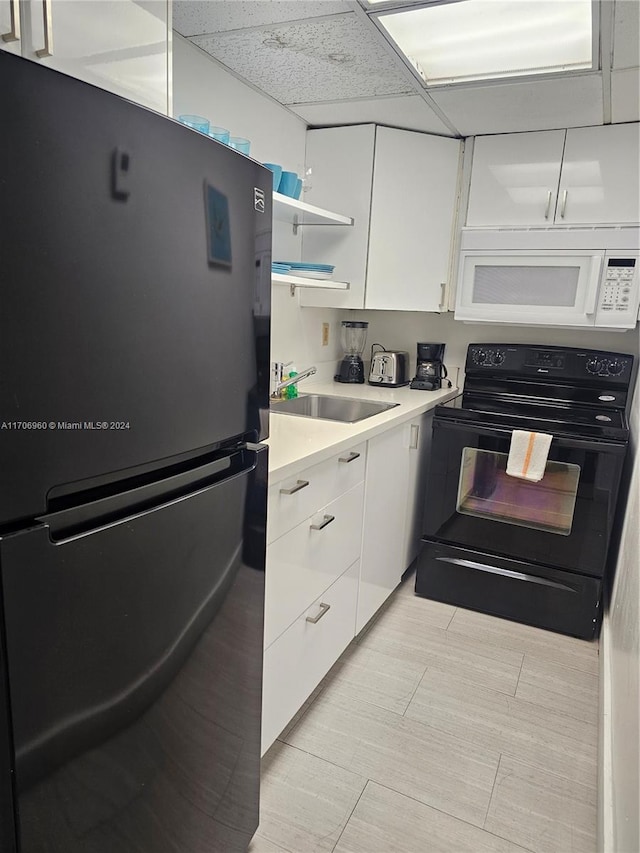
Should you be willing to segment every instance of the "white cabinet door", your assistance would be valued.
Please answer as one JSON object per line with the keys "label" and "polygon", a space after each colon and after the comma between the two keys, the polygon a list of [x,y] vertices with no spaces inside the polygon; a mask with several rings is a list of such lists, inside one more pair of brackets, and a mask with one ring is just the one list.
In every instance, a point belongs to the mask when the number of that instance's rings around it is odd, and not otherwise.
{"label": "white cabinet door", "polygon": [[353,638],[357,595],[359,563],[357,561],[312,603],[300,616],[264,653],[262,732],[262,752],[265,752],[309,696]]}
{"label": "white cabinet door", "polygon": [[417,420],[408,425],[409,432],[408,449],[409,458],[408,483],[406,497],[406,523],[404,541],[404,554],[402,562],[403,571],[407,569],[419,554],[421,538],[423,531],[423,518],[425,505],[426,489],[431,447],[433,415],[432,411],[423,415]]}
{"label": "white cabinet door", "polygon": [[20,54],[22,49],[20,4],[19,0],[0,0],[0,49],[4,50],[11,53]]}
{"label": "white cabinet door", "polygon": [[335,278],[351,282],[349,291],[301,291],[301,305],[401,310],[446,311],[444,299],[456,213],[461,142],[457,140],[369,125],[308,131],[306,164],[312,171],[312,186],[304,200],[319,206],[348,211],[356,221],[352,228],[314,226],[303,230],[302,252],[305,260],[335,264]]}
{"label": "white cabinet door", "polygon": [[356,632],[360,631],[399,583],[403,572],[406,498],[409,473],[409,461],[406,424],[387,431],[370,440],[368,444],[365,484],[365,497],[361,565],[356,626]]}
{"label": "white cabinet door", "polygon": [[446,309],[444,292],[448,278],[451,244],[456,210],[458,177],[461,144],[458,140],[381,127],[376,131],[376,140],[365,304],[365,308],[438,312]]}
{"label": "white cabinet door", "polygon": [[268,546],[266,566],[266,595],[264,641],[267,648],[290,625],[309,604],[329,586],[360,556],[363,508],[363,484],[360,483]]}
{"label": "white cabinet door", "polygon": [[553,224],[559,185],[561,163],[565,138],[565,130],[558,130],[477,137],[474,144],[467,221],[467,226],[504,226],[547,225]]}
{"label": "white cabinet door", "polygon": [[166,0],[151,0],[141,3],[130,0],[23,0],[23,33],[22,56],[125,97],[163,113],[168,113],[168,72],[169,52],[168,5]]}
{"label": "white cabinet door", "polygon": [[305,194],[304,201],[317,206],[348,213],[355,220],[352,227],[314,225],[302,228],[302,255],[305,261],[330,263],[335,266],[334,277],[338,280],[350,282],[348,291],[301,289],[300,298],[301,305],[346,308],[364,308],[365,284],[369,238],[369,220],[372,188],[375,130],[374,124],[313,130],[307,133],[305,166],[311,170],[311,187]]}
{"label": "white cabinet door", "polygon": [[556,218],[558,224],[636,223],[640,221],[640,176],[639,171],[640,123],[569,129],[567,133]]}

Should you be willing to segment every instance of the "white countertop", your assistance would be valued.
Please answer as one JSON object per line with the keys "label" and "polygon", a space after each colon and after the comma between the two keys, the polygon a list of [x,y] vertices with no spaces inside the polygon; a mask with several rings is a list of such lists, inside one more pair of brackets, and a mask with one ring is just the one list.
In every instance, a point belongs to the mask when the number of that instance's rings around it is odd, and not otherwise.
{"label": "white countertop", "polygon": [[330,381],[312,383],[305,381],[299,392],[300,397],[306,394],[320,394],[399,404],[393,408],[355,423],[344,423],[277,413],[277,402],[273,405],[270,415],[270,438],[265,442],[269,447],[269,483],[277,482],[310,465],[318,463],[347,448],[356,441],[363,441],[411,419],[454,397],[459,393],[456,387],[432,391],[411,390],[408,386],[393,389],[373,387],[367,384],[360,385],[342,384]]}

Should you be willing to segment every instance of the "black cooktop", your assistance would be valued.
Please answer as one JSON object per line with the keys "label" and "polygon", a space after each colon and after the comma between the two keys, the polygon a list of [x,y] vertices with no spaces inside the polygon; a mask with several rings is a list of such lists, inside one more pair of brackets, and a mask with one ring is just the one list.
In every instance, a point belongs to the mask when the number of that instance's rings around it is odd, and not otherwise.
{"label": "black cooktop", "polygon": [[517,344],[470,344],[467,353],[464,393],[435,409],[435,418],[460,421],[510,430],[517,429],[595,439],[627,442],[629,433],[626,406],[633,365],[633,355],[572,348],[546,347]]}
{"label": "black cooktop", "polygon": [[581,408],[551,404],[547,401],[536,402],[494,398],[486,398],[464,394],[436,407],[434,416],[439,419],[452,419],[482,425],[497,426],[506,429],[514,429],[622,441],[628,440],[629,430],[625,412],[613,409],[599,409]]}

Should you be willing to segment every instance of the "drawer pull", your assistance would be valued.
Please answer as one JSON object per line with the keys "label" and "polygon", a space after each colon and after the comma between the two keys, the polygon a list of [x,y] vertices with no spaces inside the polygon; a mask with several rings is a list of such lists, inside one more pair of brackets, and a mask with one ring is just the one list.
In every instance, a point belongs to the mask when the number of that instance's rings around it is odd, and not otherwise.
{"label": "drawer pull", "polygon": [[290,488],[284,489],[286,488],[280,488],[280,494],[287,495],[292,495],[306,487],[310,485],[309,481],[301,480],[297,480],[295,485]]}
{"label": "drawer pull", "polygon": [[344,463],[349,463],[355,460],[360,457],[360,453],[351,451],[346,457],[339,457],[338,461]]}
{"label": "drawer pull", "polygon": [[335,516],[330,515],[326,514],[324,517],[323,521],[318,524],[311,524],[310,527],[311,530],[321,530],[328,526],[332,522],[335,520]]}
{"label": "drawer pull", "polygon": [[306,617],[306,621],[315,624],[327,613],[330,608],[330,604],[319,603],[320,611],[317,616],[313,617],[309,616]]}
{"label": "drawer pull", "polygon": [[2,34],[2,40],[8,42],[19,41],[21,37],[21,25],[19,4],[19,0],[10,0],[10,8],[11,28],[9,32]]}
{"label": "drawer pull", "polygon": [[43,58],[53,56],[53,26],[52,19],[51,0],[42,0],[44,32],[44,47],[35,51],[36,56]]}

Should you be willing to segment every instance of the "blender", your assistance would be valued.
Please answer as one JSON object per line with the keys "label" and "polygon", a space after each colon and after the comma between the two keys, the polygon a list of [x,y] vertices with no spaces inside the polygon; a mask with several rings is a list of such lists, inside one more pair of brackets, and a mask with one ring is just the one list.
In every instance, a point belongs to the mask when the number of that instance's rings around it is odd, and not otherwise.
{"label": "blender", "polygon": [[345,383],[364,383],[365,379],[364,372],[364,366],[361,356],[364,349],[367,335],[368,322],[358,321],[341,321],[341,341],[344,351],[344,355],[338,366],[338,372],[334,377],[334,381]]}

